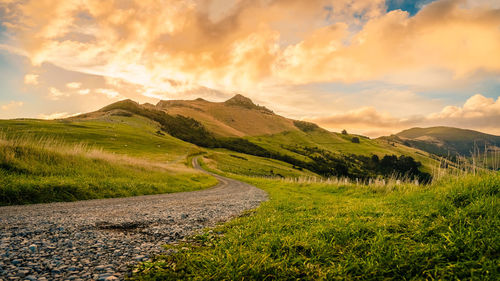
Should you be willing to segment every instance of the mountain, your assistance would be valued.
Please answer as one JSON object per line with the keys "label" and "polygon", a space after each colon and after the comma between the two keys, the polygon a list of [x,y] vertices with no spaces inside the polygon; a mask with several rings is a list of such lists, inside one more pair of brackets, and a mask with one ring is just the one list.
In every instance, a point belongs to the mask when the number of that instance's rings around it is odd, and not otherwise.
{"label": "mountain", "polygon": [[500,146],[500,136],[491,135],[471,130],[448,127],[431,127],[429,128],[412,128],[386,138],[403,144],[412,147],[432,153],[440,156],[454,155],[471,156],[475,153],[484,153],[485,149],[486,151],[497,150]]}
{"label": "mountain", "polygon": [[223,137],[238,137],[253,136],[278,133],[291,130],[299,130],[294,125],[293,120],[274,114],[271,110],[253,103],[250,99],[239,94],[224,102],[210,102],[202,99],[190,100],[175,100],[161,101],[156,105],[156,109],[164,111],[171,115],[178,115],[195,119],[204,126],[216,136]]}

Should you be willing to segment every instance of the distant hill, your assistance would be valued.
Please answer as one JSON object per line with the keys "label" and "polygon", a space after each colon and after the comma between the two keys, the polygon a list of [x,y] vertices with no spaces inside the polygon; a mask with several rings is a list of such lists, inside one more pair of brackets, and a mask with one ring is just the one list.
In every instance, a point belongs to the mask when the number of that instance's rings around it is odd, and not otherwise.
{"label": "distant hill", "polygon": [[391,136],[382,138],[401,143],[405,145],[423,150],[433,154],[445,156],[450,155],[472,156],[474,151],[482,153],[486,150],[494,150],[500,148],[500,136],[491,135],[471,130],[448,127],[432,127],[428,128],[412,128]]}

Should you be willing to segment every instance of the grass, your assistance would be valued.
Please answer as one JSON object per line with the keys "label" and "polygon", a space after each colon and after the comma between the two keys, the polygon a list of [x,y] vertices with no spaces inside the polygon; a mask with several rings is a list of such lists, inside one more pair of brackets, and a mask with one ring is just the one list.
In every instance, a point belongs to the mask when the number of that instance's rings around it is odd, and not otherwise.
{"label": "grass", "polygon": [[382,157],[385,155],[403,155],[410,156],[422,163],[422,172],[431,172],[433,167],[439,163],[426,154],[412,148],[404,146],[400,144],[377,139],[370,139],[359,137],[360,143],[354,143],[350,140],[356,135],[346,135],[334,133],[321,129],[306,132],[300,131],[289,131],[277,134],[252,137],[248,139],[258,145],[272,151],[291,156],[302,161],[311,161],[307,157],[297,154],[285,148],[289,147],[293,147],[297,145],[308,147],[315,147],[339,154],[351,154],[368,156],[375,155]]}
{"label": "grass", "polygon": [[359,280],[416,280],[420,279],[437,280],[498,280],[500,259],[499,205],[500,173],[484,173],[486,174],[444,178],[428,186],[402,184],[362,186],[353,184],[295,183],[290,181],[260,178],[236,177],[268,191],[271,199],[255,210],[226,224],[194,237],[187,243],[166,246],[172,250],[172,255],[159,256],[152,262],[146,262],[135,270],[134,280]]}
{"label": "grass", "polygon": [[217,182],[214,178],[187,168],[179,164],[165,164],[127,156],[108,153],[98,149],[92,149],[80,144],[66,144],[61,141],[45,138],[36,140],[27,137],[10,139],[4,136],[0,140],[0,205],[40,203],[132,196],[197,190],[211,186]]}
{"label": "grass", "polygon": [[135,115],[131,117],[121,116],[107,116],[100,119],[86,120],[0,120],[0,132],[4,135],[10,138],[33,138],[38,139],[42,138],[57,139],[69,144],[76,144],[85,143],[91,146],[101,148],[108,152],[137,157],[158,161],[179,162],[184,161],[186,155],[201,151],[195,145],[182,141],[167,134],[160,135],[157,132],[160,128],[158,124],[146,118]]}
{"label": "grass", "polygon": [[249,155],[225,150],[218,150],[209,154],[205,161],[209,162],[211,167],[218,170],[222,170],[235,175],[243,175],[255,177],[283,177],[288,178],[309,177],[318,176],[318,175],[304,169],[294,168],[293,165],[277,160]]}

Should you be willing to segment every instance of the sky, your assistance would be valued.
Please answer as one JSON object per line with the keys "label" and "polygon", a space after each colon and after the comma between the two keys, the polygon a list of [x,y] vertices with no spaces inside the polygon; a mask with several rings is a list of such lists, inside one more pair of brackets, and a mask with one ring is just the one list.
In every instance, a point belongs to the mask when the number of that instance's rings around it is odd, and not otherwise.
{"label": "sky", "polygon": [[199,97],[214,101],[223,101],[238,93],[244,95],[286,117],[311,121],[333,131],[343,130],[373,137],[395,133],[411,127],[454,126],[500,135],[500,0],[488,0],[265,0],[0,0],[0,119],[28,117],[45,119],[60,118],[96,110],[115,101],[129,98],[139,102],[155,103],[163,99],[194,99]]}

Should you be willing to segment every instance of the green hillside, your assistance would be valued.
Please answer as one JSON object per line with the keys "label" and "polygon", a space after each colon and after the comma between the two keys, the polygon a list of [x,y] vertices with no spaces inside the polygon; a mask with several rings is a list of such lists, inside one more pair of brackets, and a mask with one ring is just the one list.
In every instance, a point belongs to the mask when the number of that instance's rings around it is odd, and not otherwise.
{"label": "green hillside", "polygon": [[10,138],[56,139],[69,144],[78,144],[83,143],[95,147],[102,148],[109,152],[171,162],[183,162],[186,154],[200,152],[199,148],[192,144],[182,141],[167,134],[159,132],[160,128],[156,122],[140,116],[122,116],[110,114],[92,118],[53,120],[36,120],[32,119],[12,120],[0,120],[0,132]]}
{"label": "green hillside", "polygon": [[[382,176],[401,175],[405,174],[410,177],[418,177],[422,179],[428,177],[423,173],[430,173],[439,164],[427,155],[428,153],[399,144],[378,140],[374,140],[354,135],[333,133],[320,128],[316,128],[305,131],[287,131],[279,134],[248,137],[247,139],[265,149],[276,153],[276,158],[307,169],[324,176],[345,176],[353,178],[361,178]],[[382,171],[380,162],[370,160],[378,158],[387,160],[391,156],[402,157],[410,157],[421,164],[417,169],[421,172],[411,172],[407,169],[398,171],[396,166],[402,165],[396,164],[386,172]],[[293,158],[291,162],[288,158]],[[353,142],[354,137],[357,141]]]}

